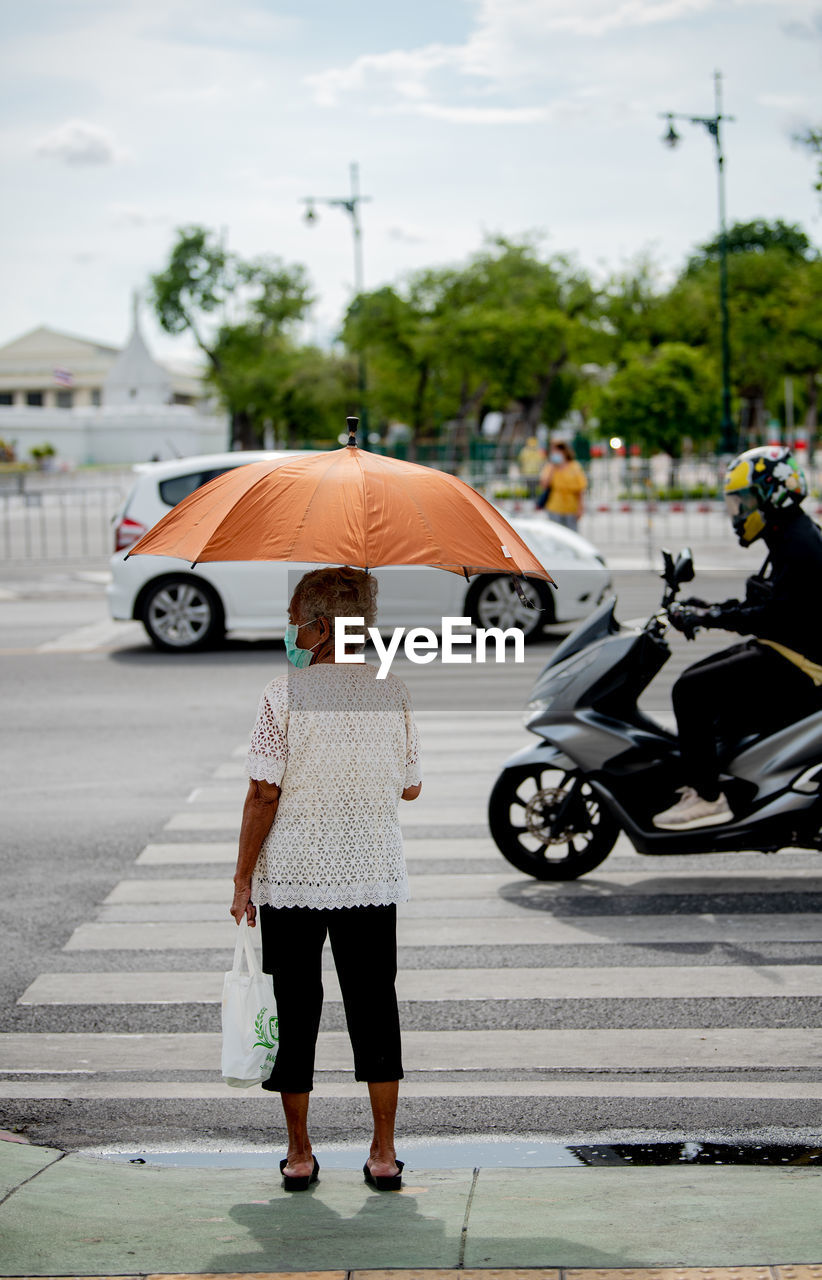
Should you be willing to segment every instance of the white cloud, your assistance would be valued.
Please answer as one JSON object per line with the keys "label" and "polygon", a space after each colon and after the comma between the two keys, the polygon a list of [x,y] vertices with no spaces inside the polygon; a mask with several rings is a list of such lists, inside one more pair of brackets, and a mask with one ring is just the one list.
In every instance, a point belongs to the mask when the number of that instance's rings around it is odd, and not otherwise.
{"label": "white cloud", "polygon": [[808,14],[806,20],[793,19],[784,23],[782,29],[786,35],[803,40],[819,40],[822,36],[822,8],[816,8]]}
{"label": "white cloud", "polygon": [[177,85],[165,86],[153,94],[153,101],[163,104],[173,106],[185,105],[202,106],[218,105],[232,101],[232,91],[228,86],[219,84],[212,84],[207,86],[197,85],[183,86]]}
{"label": "white cloud", "polygon": [[671,22],[716,8],[717,0],[622,0],[616,4],[613,0],[578,0],[574,5],[561,0],[516,0],[504,6],[497,0],[484,0],[483,25],[490,31],[507,25],[512,17],[516,24],[531,27],[536,34],[564,31],[582,36],[601,36],[617,29],[642,27],[653,24]]}
{"label": "white cloud", "polygon": [[397,243],[412,245],[417,245],[425,242],[425,237],[406,227],[396,225],[388,228],[387,233],[388,238]]}
{"label": "white cloud", "polygon": [[57,127],[37,144],[37,153],[43,157],[57,159],[73,166],[88,165],[108,165],[122,159],[124,154],[117,145],[111,133],[100,127],[78,119],[72,119]]}
{"label": "white cloud", "polygon": [[527,87],[538,86],[544,92],[547,67],[556,68],[557,41],[563,37],[595,39],[620,31],[672,24],[704,14],[748,6],[775,7],[776,0],[511,0],[474,0],[475,24],[463,44],[435,44],[359,56],[346,66],[329,68],[305,78],[318,106],[333,107],[353,98],[375,112],[398,106],[416,107],[418,114],[463,124],[526,124],[542,120],[554,112],[545,106],[479,105],[454,100],[454,95],[515,93],[520,96]]}
{"label": "white cloud", "polygon": [[802,94],[787,92],[783,93],[774,92],[758,94],[757,100],[760,105],[782,111],[797,112],[803,112],[809,110],[813,105],[810,98]]}
{"label": "white cloud", "polygon": [[298,18],[272,13],[254,3],[235,3],[229,8],[217,0],[202,0],[194,7],[189,0],[162,0],[152,8],[143,0],[138,10],[148,18],[142,25],[145,34],[155,39],[189,45],[212,46],[221,50],[230,49],[258,48],[263,45],[273,45],[294,37],[301,30],[302,22]]}
{"label": "white cloud", "polygon": [[149,212],[135,205],[119,203],[111,203],[107,209],[109,224],[118,229],[126,228],[133,229],[141,228],[152,225],[167,223],[168,219],[165,215]]}
{"label": "white cloud", "polygon": [[417,114],[431,118],[459,124],[496,125],[519,124],[530,124],[545,120],[551,113],[547,107],[518,107],[450,106],[433,103],[420,103],[416,109]]}
{"label": "white cloud", "polygon": [[350,94],[364,90],[371,84],[377,89],[385,86],[402,99],[421,100],[428,96],[427,82],[431,73],[446,68],[462,70],[461,47],[434,44],[413,50],[397,50],[375,55],[362,55],[344,68],[331,69],[307,76],[305,81],[313,91],[317,105],[333,106]]}

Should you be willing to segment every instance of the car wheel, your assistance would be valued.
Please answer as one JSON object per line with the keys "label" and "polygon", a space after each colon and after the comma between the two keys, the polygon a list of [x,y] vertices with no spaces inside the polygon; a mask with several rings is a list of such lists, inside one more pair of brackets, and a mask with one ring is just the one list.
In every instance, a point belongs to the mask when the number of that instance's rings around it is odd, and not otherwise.
{"label": "car wheel", "polygon": [[472,584],[466,596],[465,608],[475,625],[485,628],[497,627],[502,628],[517,627],[522,629],[526,643],[539,639],[546,624],[553,621],[553,604],[548,587],[538,580],[530,579],[521,583],[524,593],[534,604],[534,608],[527,607],[519,597],[510,575],[483,577]]}
{"label": "car wheel", "polygon": [[162,651],[173,652],[198,650],[219,641],[224,633],[224,617],[221,602],[211,587],[190,577],[180,576],[163,579],[150,585],[142,601],[141,620],[153,644]]}

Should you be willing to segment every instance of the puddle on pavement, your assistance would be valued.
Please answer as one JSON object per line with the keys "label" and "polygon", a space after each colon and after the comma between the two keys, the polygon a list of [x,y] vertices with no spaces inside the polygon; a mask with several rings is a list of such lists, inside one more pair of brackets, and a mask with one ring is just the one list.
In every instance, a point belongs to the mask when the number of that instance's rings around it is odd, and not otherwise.
{"label": "puddle on pavement", "polygon": [[[706,1142],[680,1142],[586,1145],[564,1145],[535,1139],[509,1138],[470,1138],[424,1142],[411,1140],[403,1141],[400,1153],[408,1169],[529,1168],[701,1165],[736,1165],[822,1167],[822,1147],[759,1144],[737,1145]],[[183,1150],[149,1147],[141,1149],[118,1148],[87,1150],[79,1154],[135,1164],[170,1167],[277,1169],[282,1151],[268,1148],[203,1145]],[[360,1169],[365,1145],[323,1145],[318,1148],[322,1166],[327,1169]]]}

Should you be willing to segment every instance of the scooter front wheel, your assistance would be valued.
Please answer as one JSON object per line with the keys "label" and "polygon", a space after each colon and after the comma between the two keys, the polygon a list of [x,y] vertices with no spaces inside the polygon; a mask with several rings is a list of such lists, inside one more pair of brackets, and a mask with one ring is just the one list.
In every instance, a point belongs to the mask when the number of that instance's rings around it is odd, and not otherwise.
{"label": "scooter front wheel", "polygon": [[506,859],[519,870],[540,880],[570,880],[579,877],[602,863],[611,851],[619,833],[619,825],[603,807],[590,786],[580,774],[534,763],[505,769],[495,784],[489,800],[489,825],[493,839]]}

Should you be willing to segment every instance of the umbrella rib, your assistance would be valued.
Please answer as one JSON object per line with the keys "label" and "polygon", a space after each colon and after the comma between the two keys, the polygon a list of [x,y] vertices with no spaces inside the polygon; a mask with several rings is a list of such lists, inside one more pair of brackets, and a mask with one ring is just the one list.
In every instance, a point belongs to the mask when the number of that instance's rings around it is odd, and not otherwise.
{"label": "umbrella rib", "polygon": [[[273,473],[283,466],[286,460],[279,460],[273,465],[268,465],[266,470],[257,477],[240,496],[232,510],[232,512],[240,501],[245,502],[254,494],[256,490],[265,484]],[[198,560],[202,560],[203,556],[209,549],[212,540],[219,531],[219,525],[210,532],[206,541],[200,549]],[[246,464],[254,466],[258,464]]]}
{"label": "umbrella rib", "polygon": [[[359,451],[356,447],[353,451],[354,456],[354,460],[358,468],[360,481],[360,486],[363,509],[367,515],[368,507],[368,499],[364,469],[362,463]],[[362,533],[363,539],[364,563],[363,568],[368,572],[370,564],[370,558],[368,528],[368,519],[366,519]]]}
{"label": "umbrella rib", "polygon": [[414,494],[410,492],[409,497],[417,513],[421,523],[428,533],[432,547],[436,548],[437,543],[432,526],[420,507]]}
{"label": "umbrella rib", "polygon": [[[290,545],[292,551],[298,542],[300,535],[309,524],[309,520],[312,510],[320,495],[320,491],[334,469],[340,463],[347,465],[342,459],[347,459],[348,452],[352,452],[356,455],[359,450],[349,450],[346,446],[345,450],[340,451],[342,458],[332,454],[332,462],[323,471],[320,479],[309,496],[293,534]],[[364,509],[367,506],[362,466],[358,457],[355,457],[359,470]],[[363,538],[367,538],[367,521],[366,527],[363,531]],[[319,455],[325,459],[330,455]],[[363,567],[368,567],[368,559]]]}
{"label": "umbrella rib", "polygon": [[[424,513],[421,509],[413,493],[409,495],[422,523],[427,530],[431,539],[432,544],[436,547],[436,539],[431,525]],[[466,580],[470,582],[470,577],[466,564],[460,565],[458,561],[452,561],[453,564],[460,567]],[[514,572],[513,567],[509,572]],[[438,565],[444,562],[437,562]],[[456,492],[460,492],[459,487]]]}

